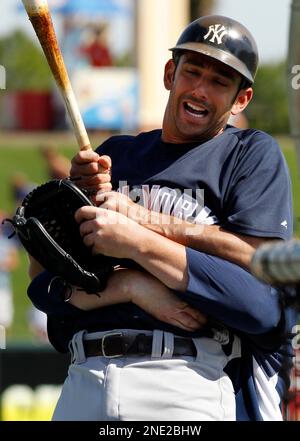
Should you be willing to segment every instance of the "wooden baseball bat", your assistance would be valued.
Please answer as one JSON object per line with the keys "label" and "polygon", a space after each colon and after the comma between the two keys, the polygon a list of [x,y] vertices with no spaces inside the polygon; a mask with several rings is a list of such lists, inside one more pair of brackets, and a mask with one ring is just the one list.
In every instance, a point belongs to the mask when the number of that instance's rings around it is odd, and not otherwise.
{"label": "wooden baseball bat", "polygon": [[80,150],[86,150],[91,148],[90,141],[83,122],[74,93],[71,84],[63,58],[55,32],[48,5],[47,0],[22,0],[24,6],[46,57],[50,68],[53,74],[55,80],[64,100],[67,111],[71,119],[75,134]]}

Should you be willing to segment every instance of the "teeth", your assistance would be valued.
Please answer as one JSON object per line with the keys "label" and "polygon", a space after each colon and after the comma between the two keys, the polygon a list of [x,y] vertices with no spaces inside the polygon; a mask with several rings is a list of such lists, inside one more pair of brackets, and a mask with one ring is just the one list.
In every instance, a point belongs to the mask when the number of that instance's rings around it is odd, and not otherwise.
{"label": "teeth", "polygon": [[208,113],[208,111],[204,108],[197,106],[188,102],[185,103],[185,108],[187,112],[188,113],[192,116],[198,118],[204,118]]}
{"label": "teeth", "polygon": [[192,103],[187,103],[188,106],[192,109],[196,111],[202,112],[200,111],[204,111],[207,109],[204,109],[195,105],[191,104]]}

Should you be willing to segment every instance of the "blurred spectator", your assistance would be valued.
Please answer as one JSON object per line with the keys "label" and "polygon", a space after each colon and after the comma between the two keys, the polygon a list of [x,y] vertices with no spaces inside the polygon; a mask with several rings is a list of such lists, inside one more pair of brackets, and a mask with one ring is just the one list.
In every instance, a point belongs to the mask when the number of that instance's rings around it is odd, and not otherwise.
{"label": "blurred spectator", "polygon": [[13,301],[13,294],[11,280],[11,272],[16,269],[19,262],[19,258],[16,246],[15,247],[14,242],[9,240],[3,233],[2,219],[6,218],[6,214],[0,209],[0,325],[4,326],[7,330],[11,326],[13,319],[14,310]]}
{"label": "blurred spectator", "polygon": [[17,172],[10,176],[10,183],[13,201],[14,201],[15,207],[17,207],[21,205],[23,200],[29,192],[31,192],[36,185],[36,184],[29,182],[29,181],[26,175],[22,172]]}
{"label": "blurred spectator", "polygon": [[47,343],[49,342],[47,332],[47,315],[33,306],[31,306],[28,311],[28,318],[29,328],[33,335],[36,340],[43,343]]}
{"label": "blurred spectator", "polygon": [[107,24],[103,24],[93,29],[92,34],[89,38],[79,49],[81,54],[85,56],[91,66],[96,67],[112,66],[113,62],[111,54],[107,44],[106,37]]}
{"label": "blurred spectator", "polygon": [[65,178],[69,176],[71,164],[69,159],[59,153],[55,147],[51,145],[45,145],[40,148],[40,151],[45,161],[48,170],[48,174],[50,179],[61,179]]}

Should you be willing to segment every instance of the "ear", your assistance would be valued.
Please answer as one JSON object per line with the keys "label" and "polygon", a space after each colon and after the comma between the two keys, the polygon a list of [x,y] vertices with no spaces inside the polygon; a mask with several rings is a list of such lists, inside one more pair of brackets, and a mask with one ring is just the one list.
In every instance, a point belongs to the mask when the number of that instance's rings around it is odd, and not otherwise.
{"label": "ear", "polygon": [[171,59],[166,63],[164,73],[164,85],[167,90],[171,90],[174,80],[175,69],[175,65],[173,60]]}
{"label": "ear", "polygon": [[253,96],[253,90],[250,86],[249,88],[240,90],[232,107],[231,112],[232,115],[237,115],[237,114],[242,112],[247,106],[251,100]]}

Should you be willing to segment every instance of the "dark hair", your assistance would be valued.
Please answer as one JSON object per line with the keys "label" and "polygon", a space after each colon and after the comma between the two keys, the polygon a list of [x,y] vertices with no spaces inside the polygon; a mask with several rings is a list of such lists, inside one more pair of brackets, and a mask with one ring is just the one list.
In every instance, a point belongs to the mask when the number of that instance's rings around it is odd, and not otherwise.
{"label": "dark hair", "polygon": [[172,54],[172,58],[176,67],[177,67],[178,64],[180,60],[180,58],[186,51],[181,50],[179,51],[174,50]]}

